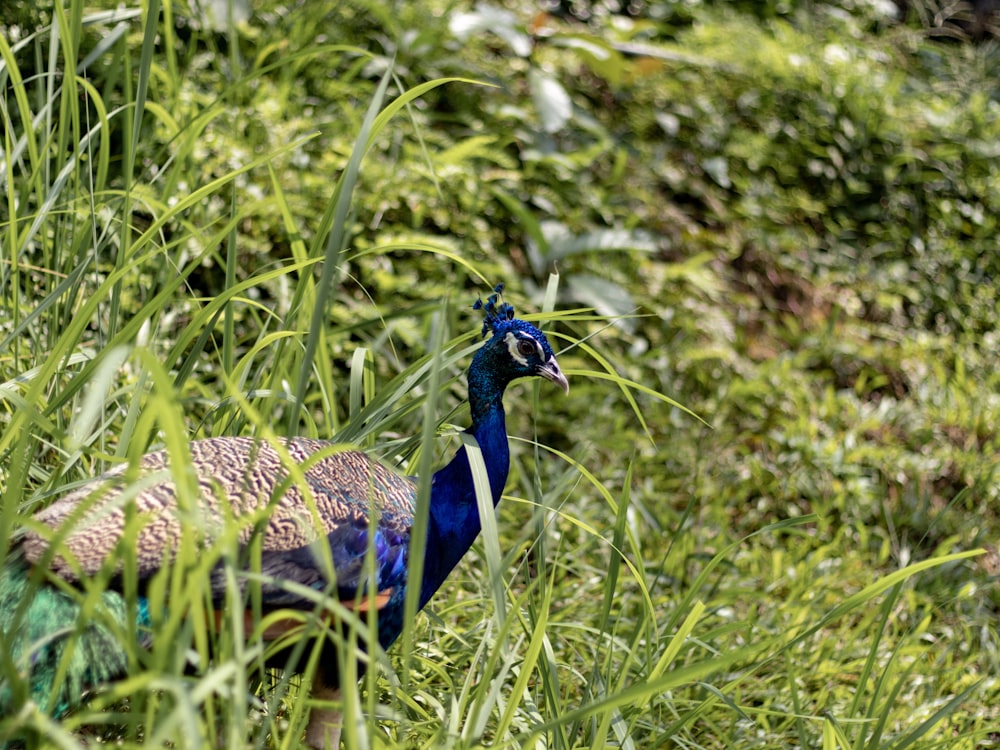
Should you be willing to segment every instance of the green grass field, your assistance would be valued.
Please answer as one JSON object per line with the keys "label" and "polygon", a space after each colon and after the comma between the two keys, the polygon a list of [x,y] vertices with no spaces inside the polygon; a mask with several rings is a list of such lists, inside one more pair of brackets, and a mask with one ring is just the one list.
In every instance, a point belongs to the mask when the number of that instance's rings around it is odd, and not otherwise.
{"label": "green grass field", "polygon": [[[165,446],[182,472],[189,439],[217,435],[305,435],[353,442],[412,474],[448,459],[468,418],[463,375],[482,326],[470,304],[502,280],[519,312],[546,328],[572,384],[569,398],[543,384],[518,384],[506,396],[513,469],[497,518],[436,598],[360,683],[345,686],[347,748],[989,748],[1000,742],[1000,646],[997,325],[1000,105],[996,41],[948,43],[866,5],[671,3],[633,19],[596,11],[588,23],[516,2],[500,8],[424,4],[255,3],[247,21],[214,26],[184,3],[68,2],[49,11],[16,1],[0,9],[0,149],[0,552],[6,553],[33,511],[110,466]],[[210,628],[204,573],[236,543],[226,536],[209,552],[186,549],[154,590],[152,648],[122,632],[135,668],[60,724],[30,706],[0,720],[0,741],[22,735],[36,746],[297,747],[309,712],[300,680],[265,670],[261,646],[236,622]],[[0,658],[0,685],[23,690],[15,664]],[[83,588],[89,614],[108,576]]]}

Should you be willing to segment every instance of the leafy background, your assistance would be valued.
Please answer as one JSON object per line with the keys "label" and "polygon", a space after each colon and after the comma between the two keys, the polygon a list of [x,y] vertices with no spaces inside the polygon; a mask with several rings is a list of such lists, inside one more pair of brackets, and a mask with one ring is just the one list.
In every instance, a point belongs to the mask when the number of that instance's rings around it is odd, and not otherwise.
{"label": "leafy background", "polygon": [[[527,611],[525,636],[547,632],[545,656],[529,651],[515,720],[482,684],[457,685],[431,668],[392,721],[362,738],[366,743],[419,745],[773,747],[986,747],[997,740],[998,672],[997,308],[1000,128],[995,21],[980,5],[869,2],[447,3],[302,2],[219,5],[173,2],[125,10],[103,1],[51,9],[9,0],[1,12],[4,96],[0,381],[5,535],[38,503],[118,459],[164,443],[164,417],[141,421],[144,408],[170,409],[181,435],[235,434],[266,425],[397,449],[420,432],[420,413],[397,384],[433,346],[441,324],[468,346],[475,326],[466,305],[500,279],[522,312],[542,311],[553,271],[559,276],[552,330],[573,383],[570,399],[518,390],[508,400],[510,433],[540,444],[515,443],[514,474],[499,525],[513,607]],[[474,558],[419,629],[428,659],[474,675],[493,602]],[[366,359],[365,394],[399,410],[359,428],[356,351]],[[388,70],[386,101],[405,103],[375,129],[364,121]],[[449,379],[438,418],[461,425],[462,382]],[[353,181],[344,178],[363,138],[368,150]],[[318,279],[333,257],[338,261],[328,299]],[[337,190],[349,193],[349,213],[334,218]],[[289,742],[273,725],[253,742]],[[540,595],[546,618],[528,606]]]}

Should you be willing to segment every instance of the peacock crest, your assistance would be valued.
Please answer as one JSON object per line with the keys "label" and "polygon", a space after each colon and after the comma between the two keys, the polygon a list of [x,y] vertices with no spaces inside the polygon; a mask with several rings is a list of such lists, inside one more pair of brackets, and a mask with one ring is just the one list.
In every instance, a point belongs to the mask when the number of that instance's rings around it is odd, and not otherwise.
{"label": "peacock crest", "polygon": [[512,304],[502,301],[503,283],[498,283],[491,294],[484,303],[481,298],[476,300],[473,306],[474,310],[483,310],[484,316],[484,321],[482,329],[482,336],[485,337],[491,330],[495,336],[507,328],[507,324],[515,318],[515,310]]}

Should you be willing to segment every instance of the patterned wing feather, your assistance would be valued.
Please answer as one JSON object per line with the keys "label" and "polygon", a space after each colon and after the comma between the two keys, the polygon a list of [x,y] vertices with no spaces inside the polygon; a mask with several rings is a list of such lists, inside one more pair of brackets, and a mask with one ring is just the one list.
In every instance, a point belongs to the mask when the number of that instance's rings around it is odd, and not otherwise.
{"label": "patterned wing feather", "polygon": [[[414,484],[363,453],[318,440],[295,438],[275,444],[252,438],[210,438],[190,443],[190,449],[198,490],[194,512],[179,503],[166,452],[148,453],[140,463],[140,478],[127,483],[123,467],[73,491],[34,516],[40,525],[28,531],[23,544],[27,560],[34,563],[45,560],[51,539],[58,538],[69,555],[56,555],[48,563],[52,570],[69,581],[98,572],[113,553],[124,532],[130,507],[141,526],[137,539],[137,564],[140,577],[152,575],[175,551],[184,532],[198,534],[202,544],[211,544],[230,517],[240,523],[240,543],[248,543],[255,529],[263,525],[262,566],[264,574],[318,587],[325,586],[324,566],[316,556],[325,552],[315,546],[324,536],[342,595],[351,596],[363,584],[364,556],[372,526],[380,587],[405,569],[405,554],[413,512],[415,492]],[[289,463],[298,465],[309,492],[290,476]],[[287,595],[275,587],[273,605],[288,606]]]}

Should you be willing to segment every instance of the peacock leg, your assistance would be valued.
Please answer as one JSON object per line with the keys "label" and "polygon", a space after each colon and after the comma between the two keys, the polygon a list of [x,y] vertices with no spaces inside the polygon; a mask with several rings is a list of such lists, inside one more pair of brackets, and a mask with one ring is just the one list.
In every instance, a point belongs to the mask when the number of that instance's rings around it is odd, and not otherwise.
{"label": "peacock leg", "polygon": [[[312,710],[306,730],[305,741],[307,745],[315,750],[338,750],[340,746],[340,741],[343,719],[342,709],[329,706],[321,706],[317,705]],[[326,686],[321,680],[317,679],[314,684],[312,692],[312,699],[326,703],[340,703],[341,695],[340,689]]]}

